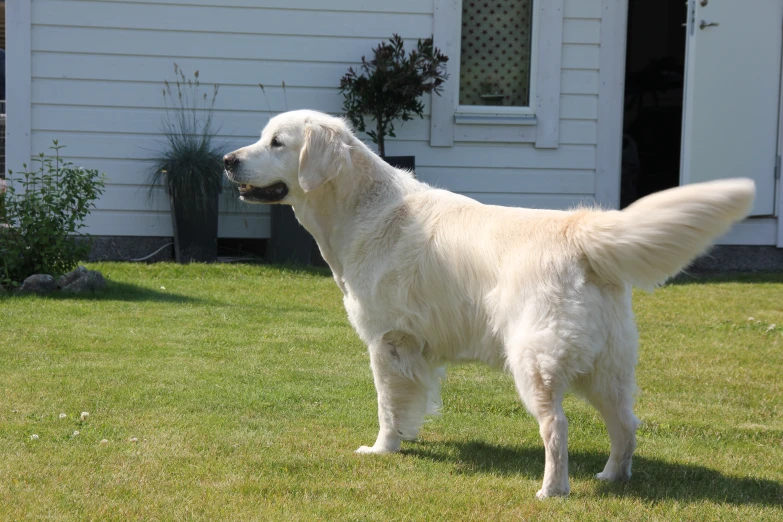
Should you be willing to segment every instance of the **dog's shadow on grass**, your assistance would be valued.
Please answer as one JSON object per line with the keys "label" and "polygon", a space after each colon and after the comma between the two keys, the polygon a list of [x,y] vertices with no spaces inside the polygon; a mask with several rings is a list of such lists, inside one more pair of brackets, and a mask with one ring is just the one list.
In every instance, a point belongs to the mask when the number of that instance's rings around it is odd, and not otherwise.
{"label": "dog's shadow on grass", "polygon": [[[570,451],[569,456],[569,475],[573,478],[595,480],[597,492],[602,495],[622,497],[633,497],[649,501],[672,500],[682,502],[695,502],[708,501],[738,505],[748,504],[778,506],[783,505],[783,483],[769,480],[726,475],[718,471],[701,466],[671,463],[663,460],[634,456],[633,475],[631,481],[620,483],[603,482],[593,477],[602,470],[609,454],[598,452]],[[531,448],[494,445],[480,442],[462,442],[442,443],[416,442],[401,452],[414,457],[453,464],[455,474],[488,474],[508,476],[523,476],[530,479],[541,480],[544,472],[544,448]]]}
{"label": "dog's shadow on grass", "polygon": [[206,304],[204,303],[217,304],[215,302],[197,297],[183,295],[164,290],[158,290],[129,283],[109,280],[106,289],[92,293],[77,294],[58,291],[48,297],[59,300],[115,301],[140,302],[183,303]]}

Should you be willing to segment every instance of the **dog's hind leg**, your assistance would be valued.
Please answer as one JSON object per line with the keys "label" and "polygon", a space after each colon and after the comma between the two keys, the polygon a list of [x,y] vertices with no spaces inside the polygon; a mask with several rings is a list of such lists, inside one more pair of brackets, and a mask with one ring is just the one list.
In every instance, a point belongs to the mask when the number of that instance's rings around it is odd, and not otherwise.
{"label": "dog's hind leg", "polygon": [[635,386],[632,370],[629,375],[618,374],[602,375],[599,383],[596,375],[589,380],[590,388],[584,391],[587,398],[602,416],[606,424],[611,444],[610,455],[603,471],[597,475],[597,479],[613,481],[629,480],[631,476],[632,457],[636,447],[636,431],[640,422],[633,412],[633,394]]}
{"label": "dog's hind leg", "polygon": [[[630,312],[630,304],[624,306],[620,303],[612,314],[624,320],[615,322],[611,333],[608,337],[605,349],[595,360],[593,370],[575,382],[575,386],[601,414],[606,424],[611,444],[610,455],[603,471],[596,476],[600,479],[614,481],[630,479],[632,456],[636,447],[636,431],[640,423],[633,411],[634,394],[636,390],[635,369],[637,358],[638,334]],[[624,297],[630,299],[629,295]]]}
{"label": "dog's hind leg", "polygon": [[551,332],[524,336],[515,342],[516,346],[510,347],[508,361],[519,393],[528,410],[534,415],[539,424],[540,433],[545,449],[545,468],[542,488],[535,495],[540,499],[552,496],[564,496],[570,492],[568,473],[568,454],[567,450],[568,424],[563,408],[562,403],[566,387],[563,376],[553,370],[549,363],[553,359],[551,355],[557,347],[558,340]]}
{"label": "dog's hind leg", "polygon": [[371,366],[378,398],[379,433],[375,444],[371,447],[361,446],[356,453],[385,453],[399,451],[401,441],[415,438],[428,410],[428,403],[433,402],[432,393],[438,383],[438,371],[430,366],[423,355],[421,345],[409,336],[398,332],[388,332],[379,341],[369,347]]}

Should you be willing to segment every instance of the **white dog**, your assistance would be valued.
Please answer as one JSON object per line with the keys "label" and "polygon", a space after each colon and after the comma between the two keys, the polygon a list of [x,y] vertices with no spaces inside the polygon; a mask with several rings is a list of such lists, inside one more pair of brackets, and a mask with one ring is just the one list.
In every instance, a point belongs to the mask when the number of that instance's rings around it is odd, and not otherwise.
{"label": "white dog", "polygon": [[426,414],[437,411],[443,366],[449,361],[480,361],[511,372],[524,404],[538,421],[546,455],[543,485],[537,496],[568,495],[567,446],[568,423],[562,407],[563,393],[572,388],[594,405],[606,421],[611,443],[609,459],[598,479],[628,480],[639,422],[632,410],[638,339],[631,308],[631,285],[651,289],[679,271],[751,210],[755,191],[752,180],[738,179],[685,186],[648,196],[622,211],[582,209],[567,212],[489,206],[418,181],[409,173],[389,166],[354,136],[345,121],[314,111],[289,111],[270,120],[258,142],[224,156],[227,177],[240,185],[241,198],[248,202],[291,204],[299,221],[313,235],[342,292],[350,321],[368,347],[378,399],[379,434],[373,446],[360,446],[358,453],[398,452],[401,440],[414,438]]}

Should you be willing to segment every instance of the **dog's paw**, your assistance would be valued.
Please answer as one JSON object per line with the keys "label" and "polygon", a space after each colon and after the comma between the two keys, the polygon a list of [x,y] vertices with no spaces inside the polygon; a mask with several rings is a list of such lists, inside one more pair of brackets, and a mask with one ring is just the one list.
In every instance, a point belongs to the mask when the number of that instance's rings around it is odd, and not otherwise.
{"label": "dog's paw", "polygon": [[393,453],[395,450],[382,447],[370,446],[360,446],[354,453],[361,454],[382,454]]}
{"label": "dog's paw", "polygon": [[614,482],[621,482],[630,480],[631,474],[630,472],[625,473],[621,472],[611,472],[605,470],[595,476],[598,480]]}
{"label": "dog's paw", "polygon": [[561,490],[555,489],[546,490],[543,488],[536,493],[536,498],[539,500],[543,500],[547,498],[554,497],[564,497],[569,495],[570,489]]}

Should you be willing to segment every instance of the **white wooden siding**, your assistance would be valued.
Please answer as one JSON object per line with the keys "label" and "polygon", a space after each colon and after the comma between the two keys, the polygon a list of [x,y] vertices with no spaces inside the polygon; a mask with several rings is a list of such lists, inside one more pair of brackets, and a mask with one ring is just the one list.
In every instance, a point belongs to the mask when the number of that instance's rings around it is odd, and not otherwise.
{"label": "white wooden siding", "polygon": [[[339,114],[343,103],[337,88],[341,75],[395,31],[406,39],[406,47],[433,34],[433,0],[332,0],[166,0],[153,3],[141,0],[32,0],[31,118],[33,154],[46,149],[54,138],[67,146],[63,153],[78,164],[106,172],[110,184],[89,220],[89,233],[104,235],[171,235],[171,226],[165,194],[157,189],[152,199],[147,198],[147,158],[162,139],[159,129],[164,110],[161,81],[173,78],[172,65],[175,61],[189,74],[197,69],[208,92],[213,82],[221,83],[215,122],[220,128],[218,141],[231,149],[254,141],[269,117],[267,102],[257,84],[263,82],[272,112],[307,107]],[[487,203],[562,208],[594,199],[596,181],[601,27],[601,0],[564,0],[564,13],[558,148],[537,150],[522,127],[517,136],[493,133],[492,126],[466,126],[456,133],[454,147],[430,147],[430,99],[425,100],[425,118],[397,126],[397,138],[386,144],[390,155],[416,155],[417,175],[425,181],[469,195]],[[237,205],[227,193],[221,200],[220,236],[225,237],[269,237],[268,207]],[[285,97],[279,84],[286,81]]]}

